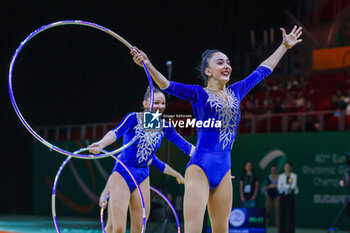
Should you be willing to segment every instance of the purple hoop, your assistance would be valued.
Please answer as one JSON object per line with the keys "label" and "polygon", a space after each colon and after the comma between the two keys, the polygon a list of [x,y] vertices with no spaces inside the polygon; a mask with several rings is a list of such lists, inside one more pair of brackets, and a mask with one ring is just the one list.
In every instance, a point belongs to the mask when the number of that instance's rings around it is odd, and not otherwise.
{"label": "purple hoop", "polygon": [[[20,52],[26,43],[35,36],[40,33],[48,29],[59,26],[68,25],[79,25],[91,27],[97,29],[106,33],[118,40],[126,46],[132,51],[136,52],[136,50],[123,38],[114,32],[109,29],[94,23],[89,22],[85,21],[75,20],[66,20],[52,23],[41,27],[37,29],[28,35],[20,44],[16,50],[12,58],[9,69],[8,81],[8,85],[11,102],[18,117],[26,129],[40,142],[52,150],[64,155],[74,157],[76,158],[91,159],[103,158],[120,152],[125,149],[136,141],[142,132],[141,131],[127,144],[107,154],[91,155],[93,154],[88,155],[76,154],[65,150],[53,145],[44,139],[37,133],[36,133],[26,121],[22,115],[19,109],[15,100],[13,91],[12,82],[12,78],[13,68],[17,57]],[[147,67],[144,61],[142,64],[147,76],[150,88],[150,92],[151,112],[153,108],[154,92],[152,78]]]}
{"label": "purple hoop", "polygon": [[[158,190],[151,186],[150,185],[150,189],[155,192],[159,195],[164,199],[171,209],[174,215],[176,220],[178,233],[181,233],[181,228],[179,219],[175,209],[168,198]],[[105,230],[103,215],[104,215],[104,208],[101,208],[100,213],[100,217],[101,225],[103,232],[104,233],[106,233]],[[105,201],[107,201],[110,195],[108,194]]]}
{"label": "purple hoop", "polygon": [[[55,199],[56,201],[56,190],[58,181],[62,171],[65,166],[69,161],[72,157],[73,156],[68,156],[64,161],[60,167],[56,175],[52,191],[52,200],[51,204],[52,208],[52,215],[55,227],[57,232],[62,233],[61,232],[58,226],[56,212]],[[146,219],[146,215],[144,199],[140,188],[134,177],[130,171],[116,156],[111,156],[116,160],[123,166],[130,176],[135,184],[139,193],[141,199],[141,203],[143,208],[143,218],[142,229],[141,233],[144,233],[145,231]],[[83,148],[81,149],[74,152],[74,153],[78,153],[89,150],[87,149],[89,148]],[[107,154],[110,152],[103,150],[102,151],[102,152]],[[102,219],[103,221],[103,217],[102,215]],[[103,211],[102,214],[103,216]],[[104,232],[104,227],[103,230]]]}

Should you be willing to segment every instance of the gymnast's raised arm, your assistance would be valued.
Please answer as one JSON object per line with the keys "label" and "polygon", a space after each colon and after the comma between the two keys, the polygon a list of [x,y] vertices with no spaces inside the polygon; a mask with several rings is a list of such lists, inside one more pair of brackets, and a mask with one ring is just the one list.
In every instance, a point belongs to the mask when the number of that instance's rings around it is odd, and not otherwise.
{"label": "gymnast's raised arm", "polygon": [[193,105],[198,99],[198,90],[199,86],[195,85],[187,85],[180,83],[167,80],[157,69],[153,66],[145,53],[137,48],[134,47],[136,51],[137,52],[131,51],[131,53],[134,61],[137,65],[142,66],[142,61],[146,64],[153,79],[160,88],[165,92],[173,95],[185,100],[190,101]]}
{"label": "gymnast's raised arm", "polygon": [[261,65],[267,66],[273,70],[279,62],[288,49],[292,48],[295,45],[303,41],[301,40],[303,39],[299,39],[302,33],[302,27],[299,27],[299,28],[295,25],[291,32],[287,35],[286,32],[284,28],[281,28],[282,34],[283,39],[281,44],[273,54],[264,61],[263,61]]}

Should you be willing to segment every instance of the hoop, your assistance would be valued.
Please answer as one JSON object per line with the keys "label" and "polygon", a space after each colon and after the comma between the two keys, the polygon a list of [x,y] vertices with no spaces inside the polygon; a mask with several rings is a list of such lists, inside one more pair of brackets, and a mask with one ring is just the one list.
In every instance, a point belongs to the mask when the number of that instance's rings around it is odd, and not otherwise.
{"label": "hoop", "polygon": [[[176,220],[178,233],[182,233],[181,232],[180,222],[177,214],[175,209],[167,197],[164,195],[158,190],[151,186],[150,185],[150,189],[156,193],[164,199],[171,209],[173,213]],[[106,233],[105,230],[103,215],[104,215],[104,208],[102,207],[100,211],[100,217],[101,225],[103,232],[104,233]],[[105,201],[107,201],[110,195],[108,194]]]}
{"label": "hoop", "polygon": [[[92,155],[93,154],[88,155],[76,154],[65,150],[53,145],[44,139],[37,133],[34,131],[24,118],[21,113],[19,109],[15,100],[13,91],[12,82],[12,75],[15,62],[18,55],[26,43],[35,36],[44,31],[51,28],[59,26],[70,25],[79,25],[91,27],[97,29],[106,33],[118,40],[131,50],[137,53],[137,51],[132,47],[130,43],[120,36],[114,32],[109,29],[94,23],[89,22],[85,21],[75,20],[66,20],[52,23],[41,27],[37,29],[28,35],[20,44],[16,50],[12,58],[9,69],[8,84],[9,92],[12,104],[17,115],[20,120],[24,126],[36,139],[49,148],[59,153],[64,155],[78,158],[91,159],[103,158],[120,152],[128,147],[137,140],[140,135],[142,131],[141,131],[127,144],[113,151],[106,154]],[[151,110],[152,112],[153,106],[154,94],[152,78],[146,65],[143,61],[142,64],[147,76],[150,88],[150,92]]]}
{"label": "hoop", "polygon": [[[52,215],[55,227],[57,232],[62,233],[61,232],[58,226],[56,212],[56,208],[55,204],[56,198],[56,190],[58,181],[62,171],[65,166],[69,161],[72,157],[68,156],[61,165],[56,175],[54,183],[52,190],[52,200],[51,204],[52,208]],[[143,222],[142,229],[141,233],[144,233],[145,231],[146,219],[146,215],[144,199],[140,188],[135,179],[130,171],[116,156],[111,156],[116,160],[123,166],[130,176],[134,182],[136,186],[140,196],[143,209]],[[75,154],[88,150],[88,148],[84,148],[74,152]],[[110,152],[103,150],[102,151],[103,153],[107,154]],[[102,218],[102,222],[103,220],[103,215]],[[102,211],[102,216],[103,214],[103,212]]]}

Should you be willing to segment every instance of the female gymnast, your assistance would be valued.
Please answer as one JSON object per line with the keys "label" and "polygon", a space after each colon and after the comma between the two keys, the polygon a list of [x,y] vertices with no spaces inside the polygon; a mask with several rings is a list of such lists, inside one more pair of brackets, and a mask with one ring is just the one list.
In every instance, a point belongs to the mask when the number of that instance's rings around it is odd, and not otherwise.
{"label": "female gymnast", "polygon": [[202,54],[201,72],[205,82],[205,88],[195,85],[186,85],[175,82],[170,82],[153,66],[145,53],[135,47],[137,53],[131,51],[135,63],[141,66],[142,61],[146,63],[153,78],[157,85],[166,92],[191,102],[195,118],[202,121],[214,118],[221,121],[221,128],[209,130],[197,127],[197,140],[196,149],[187,166],[185,178],[184,213],[186,233],[201,233],[204,214],[207,204],[213,233],[228,232],[228,220],[232,206],[232,186],[230,173],[231,163],[231,151],[240,119],[240,103],[243,98],[254,86],[271,73],[287,50],[301,41],[302,28],[295,26],[289,34],[281,27],[283,40],[281,44],[273,54],[264,61],[246,78],[227,87],[226,86],[230,79],[231,69],[229,60],[225,54],[217,50],[207,50]]}
{"label": "female gymnast", "polygon": [[[113,143],[123,135],[123,144],[128,143],[137,134],[142,131],[140,137],[129,147],[120,153],[119,158],[129,169],[135,178],[140,187],[144,198],[146,210],[146,216],[148,219],[150,208],[149,167],[151,163],[161,171],[177,178],[178,182],[182,183],[183,177],[169,166],[160,161],[155,155],[155,151],[160,147],[162,139],[165,136],[187,154],[191,156],[195,149],[195,147],[184,139],[166,122],[161,122],[166,126],[161,129],[143,129],[142,118],[144,112],[134,112],[127,115],[117,127],[106,134],[101,140],[90,145],[89,149],[91,153],[98,154],[105,147]],[[108,211],[112,221],[109,221],[105,231],[116,233],[125,233],[128,207],[130,212],[131,222],[131,233],[139,233],[142,229],[142,209],[138,192],[132,179],[122,165],[117,162],[109,179],[107,190],[110,194],[110,198]],[[165,109],[165,95],[159,90],[154,88],[154,110],[162,113]],[[150,99],[150,92],[148,88],[145,94],[143,104],[145,110],[149,111],[151,106]]]}
{"label": "female gymnast", "polygon": [[279,212],[280,196],[277,187],[279,175],[278,174],[278,169],[276,164],[272,164],[270,167],[271,174],[266,177],[265,185],[266,197],[265,201],[266,219],[266,226],[268,226],[271,214],[271,210],[272,206],[274,206],[274,210],[276,229],[277,227],[277,233],[279,233]]}
{"label": "female gymnast", "polygon": [[[154,154],[153,157],[151,164],[157,168],[159,170],[165,174],[175,177],[178,183],[180,184],[184,184],[184,179],[182,175],[167,164],[163,162]],[[101,208],[105,208],[107,205],[107,197],[109,193],[110,195],[110,184],[112,176],[113,175],[111,175],[108,180],[103,191],[100,196],[99,200],[99,204]],[[112,208],[110,204],[108,207],[108,217],[105,229],[106,233],[114,232],[113,231],[113,227]],[[136,189],[136,187],[132,180],[131,182],[134,184],[135,188],[133,189]],[[115,166],[117,166],[118,162],[116,162]],[[112,174],[113,174],[115,169],[114,167]],[[122,231],[122,229],[119,230]],[[148,219],[148,214],[147,217]]]}

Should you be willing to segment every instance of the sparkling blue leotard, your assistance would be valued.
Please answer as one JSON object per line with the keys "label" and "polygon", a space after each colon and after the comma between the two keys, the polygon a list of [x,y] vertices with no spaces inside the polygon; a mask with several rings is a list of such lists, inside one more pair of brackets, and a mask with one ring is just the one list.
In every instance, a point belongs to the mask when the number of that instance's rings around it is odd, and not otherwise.
{"label": "sparkling blue leotard", "polygon": [[[142,183],[149,175],[149,165],[152,164],[162,172],[165,170],[165,164],[156,157],[155,152],[160,146],[164,136],[179,147],[182,151],[191,156],[194,150],[194,146],[188,142],[177,133],[175,129],[166,122],[164,124],[167,126],[162,129],[142,129],[142,116],[139,114],[134,112],[127,115],[117,127],[113,130],[116,136],[116,140],[123,136],[123,144],[125,144],[132,140],[136,134],[143,130],[139,138],[129,147],[121,152],[121,153],[118,157],[128,168],[132,173],[138,184]],[[129,186],[130,191],[133,191],[136,187],[132,179],[123,167],[117,161],[112,172],[119,172]]]}
{"label": "sparkling blue leotard", "polygon": [[245,79],[235,83],[226,88],[227,95],[227,99],[222,98],[217,94],[197,85],[186,85],[175,82],[170,82],[169,86],[163,89],[166,92],[191,102],[195,119],[203,122],[213,118],[221,122],[221,127],[217,128],[213,127],[206,128],[202,127],[197,127],[197,142],[195,151],[187,166],[194,164],[198,166],[205,172],[211,189],[213,189],[217,187],[225,175],[231,168],[231,159],[230,155],[238,126],[241,117],[240,106],[240,102],[249,91],[257,84],[272,72],[271,68],[262,65],[257,68]]}

